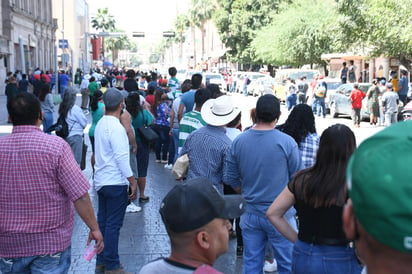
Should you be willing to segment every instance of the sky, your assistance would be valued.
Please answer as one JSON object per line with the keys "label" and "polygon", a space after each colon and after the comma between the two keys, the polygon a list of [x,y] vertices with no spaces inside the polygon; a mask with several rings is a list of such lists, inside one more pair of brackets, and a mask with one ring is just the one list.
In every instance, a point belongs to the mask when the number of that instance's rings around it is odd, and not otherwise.
{"label": "sky", "polygon": [[88,0],[90,17],[91,18],[97,13],[97,9],[107,7],[111,15],[113,15],[116,21],[116,27],[130,33],[135,31],[138,32],[145,32],[147,36],[161,36],[162,32],[172,29],[174,20],[178,14],[187,12],[189,0],[151,0],[147,1],[139,0]]}

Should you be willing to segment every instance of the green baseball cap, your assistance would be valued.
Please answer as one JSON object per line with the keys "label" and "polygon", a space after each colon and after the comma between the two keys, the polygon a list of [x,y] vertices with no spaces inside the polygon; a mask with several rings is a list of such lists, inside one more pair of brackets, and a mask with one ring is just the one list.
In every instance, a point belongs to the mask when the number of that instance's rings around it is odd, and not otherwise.
{"label": "green baseball cap", "polygon": [[355,215],[369,235],[385,245],[402,252],[412,253],[412,121],[405,121],[393,125],[368,138],[359,146],[350,159],[347,170],[347,181],[350,197],[352,201]]}

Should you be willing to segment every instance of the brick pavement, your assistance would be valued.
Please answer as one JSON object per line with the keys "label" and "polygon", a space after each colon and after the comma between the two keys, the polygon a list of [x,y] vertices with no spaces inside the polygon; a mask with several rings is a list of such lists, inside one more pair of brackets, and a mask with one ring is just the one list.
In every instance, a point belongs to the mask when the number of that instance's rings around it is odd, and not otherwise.
{"label": "brick pavement", "polygon": [[[120,259],[125,269],[133,273],[138,273],[142,266],[148,262],[162,256],[168,256],[170,251],[169,240],[162,221],[158,211],[161,201],[168,191],[177,183],[168,169],[164,169],[163,164],[155,163],[154,154],[152,151],[150,160],[147,181],[146,194],[151,197],[149,202],[141,205],[143,210],[137,213],[126,213],[124,223],[120,233],[119,251]],[[78,274],[94,273],[95,258],[90,262],[85,261],[82,257],[85,247],[88,232],[87,228],[76,214],[75,227],[72,240],[72,263],[69,273]],[[218,259],[214,267],[227,274],[241,273],[242,265],[242,260],[237,258],[235,253],[236,245],[236,239],[231,239],[230,244],[229,251]],[[97,196],[95,191],[91,188],[90,193],[95,210],[97,206]],[[90,163],[84,172],[92,185]]]}
{"label": "brick pavement", "polygon": [[[143,265],[161,256],[166,256],[170,253],[169,240],[158,211],[161,201],[166,194],[176,183],[169,170],[165,169],[162,164],[155,163],[154,154],[151,152],[147,181],[146,194],[150,197],[150,201],[142,206],[143,210],[137,213],[126,213],[124,223],[120,233],[119,251],[120,259],[126,270],[134,273],[138,273]],[[69,271],[70,274],[85,274],[94,273],[95,257],[91,262],[85,261],[82,257],[86,244],[88,230],[86,226],[76,214],[75,223],[72,240],[72,260],[71,267]],[[229,245],[229,250],[216,261],[215,266],[218,270],[226,274],[236,274],[242,272],[242,259],[236,257],[236,239],[231,239]],[[6,96],[0,96],[0,136],[11,132],[12,126],[7,123]],[[87,166],[84,173],[92,185],[90,161],[91,149],[89,144]],[[91,187],[90,194],[96,213],[97,205],[97,198],[96,193]],[[56,106],[54,118],[57,120],[57,114],[58,106]],[[80,104],[80,93],[77,99],[77,104]],[[87,115],[90,124],[91,120],[90,115]],[[86,140],[89,143],[88,137]],[[88,128],[84,131],[87,132]]]}

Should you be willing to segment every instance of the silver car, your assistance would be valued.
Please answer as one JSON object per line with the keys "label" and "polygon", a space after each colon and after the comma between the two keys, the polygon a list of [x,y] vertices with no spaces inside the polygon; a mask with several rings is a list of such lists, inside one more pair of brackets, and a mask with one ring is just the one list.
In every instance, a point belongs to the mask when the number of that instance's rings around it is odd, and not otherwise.
{"label": "silver car", "polygon": [[[349,96],[351,92],[354,88],[352,83],[346,83],[348,84],[343,84],[338,87],[334,93],[329,94],[329,90],[326,97],[329,97],[328,103],[330,114],[333,118],[337,118],[340,115],[352,115],[352,106],[351,101]],[[369,113],[367,107],[367,98],[365,97],[362,102],[361,119],[369,118]],[[371,83],[359,83],[359,89],[366,93],[371,86]]]}

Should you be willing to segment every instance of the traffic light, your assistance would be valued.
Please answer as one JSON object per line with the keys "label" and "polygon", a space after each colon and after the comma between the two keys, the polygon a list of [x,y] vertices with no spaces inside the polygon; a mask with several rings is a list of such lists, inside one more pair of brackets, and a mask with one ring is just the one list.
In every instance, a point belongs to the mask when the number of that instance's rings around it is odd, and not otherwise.
{"label": "traffic light", "polygon": [[133,32],[132,35],[134,37],[145,37],[145,33],[143,32]]}
{"label": "traffic light", "polygon": [[171,31],[167,31],[163,32],[163,37],[175,37],[175,32]]}

